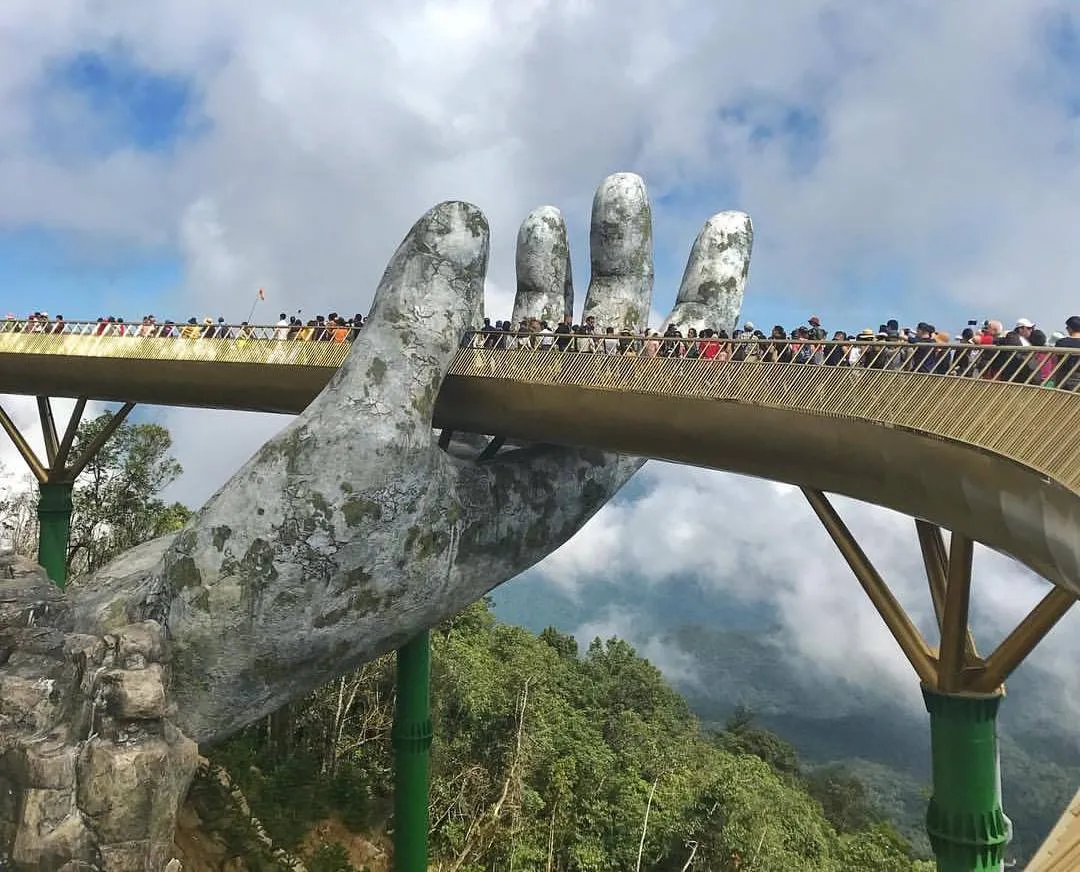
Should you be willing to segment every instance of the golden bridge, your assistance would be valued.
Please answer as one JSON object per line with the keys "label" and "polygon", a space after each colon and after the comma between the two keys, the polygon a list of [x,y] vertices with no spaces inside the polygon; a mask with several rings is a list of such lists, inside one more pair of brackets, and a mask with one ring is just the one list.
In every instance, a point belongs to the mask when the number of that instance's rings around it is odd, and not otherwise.
{"label": "golden bridge", "polygon": [[[867,356],[918,354],[911,347],[866,344],[862,366],[832,366],[786,362],[757,341],[758,353],[740,361],[464,347],[457,353],[439,394],[432,424],[447,440],[452,432],[493,435],[491,457],[504,440],[590,447],[759,477],[800,487],[926,687],[942,694],[992,695],[1080,595],[1080,395],[1061,388],[1080,366],[1080,353],[1045,349],[975,349],[971,345],[934,346],[954,362],[945,369],[921,373],[915,366],[865,365]],[[350,352],[349,342],[282,339],[274,327],[238,328],[226,339],[94,335],[95,325],[70,325],[64,333],[0,331],[0,393],[38,396],[48,457],[39,459],[2,409],[0,420],[41,482],[70,479],[81,461],[67,461],[77,419],[60,439],[46,397],[76,397],[78,415],[88,400],[123,402],[121,418],[137,403],[299,414],[317,395]],[[887,507],[914,519],[940,634],[936,648],[924,639],[826,498],[830,492]],[[1051,583],[1049,592],[992,653],[980,657],[967,628],[974,541],[1011,556]],[[1077,801],[1029,869],[1073,869],[1080,862],[1080,793]],[[981,377],[974,355],[1005,357],[1008,380]],[[1035,376],[1049,364],[1055,372],[1050,379]],[[816,344],[828,358],[832,343]]]}

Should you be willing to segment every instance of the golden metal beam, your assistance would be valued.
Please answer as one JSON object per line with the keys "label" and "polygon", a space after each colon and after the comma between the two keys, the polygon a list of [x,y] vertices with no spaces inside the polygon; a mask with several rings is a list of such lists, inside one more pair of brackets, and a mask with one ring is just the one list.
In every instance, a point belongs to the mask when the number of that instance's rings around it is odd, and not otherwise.
{"label": "golden metal beam", "polygon": [[939,631],[943,626],[947,580],[947,562],[940,527],[920,519],[915,519],[915,523]]}
{"label": "golden metal beam", "polygon": [[[932,598],[939,631],[941,631],[943,624],[949,562],[940,526],[918,519],[914,519]],[[980,661],[972,632],[968,627],[965,643],[965,655],[968,666]]]}
{"label": "golden metal beam", "polygon": [[39,483],[45,483],[47,479],[47,471],[33,450],[4,409],[0,405],[0,425],[12,441]]}
{"label": "golden metal beam", "polygon": [[54,470],[64,470],[87,403],[87,397],[79,397],[71,414],[63,437],[58,448],[56,457],[52,464]]}
{"label": "golden metal beam", "polygon": [[860,584],[883,619],[921,680],[932,686],[937,686],[937,669],[931,649],[837,513],[823,492],[803,487],[803,493],[852,570]]}
{"label": "golden metal beam", "polygon": [[954,693],[961,690],[963,671],[966,664],[966,643],[970,610],[971,576],[974,543],[970,538],[954,531],[951,536],[948,564],[948,577],[941,630],[938,670],[938,689],[945,693]]}
{"label": "golden metal beam", "polygon": [[979,693],[990,693],[997,689],[1067,612],[1076,601],[1076,595],[1062,588],[1054,587],[998,646],[986,659],[982,669],[972,675],[965,689]]}
{"label": "golden metal beam", "polygon": [[1080,790],[1073,798],[1026,868],[1025,872],[1068,872],[1080,867],[1080,837]]}
{"label": "golden metal beam", "polygon": [[124,421],[135,407],[135,403],[128,402],[124,404],[112,417],[105,426],[86,447],[81,454],[71,465],[67,471],[68,480],[74,480]]}
{"label": "golden metal beam", "polygon": [[44,396],[38,396],[36,399],[48,464],[51,471],[56,465],[56,458],[58,450],[58,437],[50,399]]}

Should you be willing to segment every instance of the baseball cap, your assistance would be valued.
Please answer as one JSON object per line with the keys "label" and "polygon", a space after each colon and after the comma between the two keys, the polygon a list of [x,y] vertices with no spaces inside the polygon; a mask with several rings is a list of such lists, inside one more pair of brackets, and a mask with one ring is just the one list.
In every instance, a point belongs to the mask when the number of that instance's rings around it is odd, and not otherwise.
{"label": "baseball cap", "polygon": [[1018,328],[1031,328],[1035,326],[1033,322],[1028,319],[1024,318],[1019,318],[1016,322],[1015,326]]}

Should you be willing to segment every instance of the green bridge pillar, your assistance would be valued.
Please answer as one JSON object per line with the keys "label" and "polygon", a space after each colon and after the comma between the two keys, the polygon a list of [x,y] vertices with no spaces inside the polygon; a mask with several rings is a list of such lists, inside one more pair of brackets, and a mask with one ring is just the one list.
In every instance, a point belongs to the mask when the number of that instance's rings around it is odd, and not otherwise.
{"label": "green bridge pillar", "polygon": [[428,844],[429,755],[432,738],[429,703],[430,663],[430,635],[425,630],[397,651],[396,702],[392,738],[395,755],[394,836],[394,872],[428,872]]}
{"label": "green bridge pillar", "polygon": [[72,500],[73,483],[40,483],[39,488],[39,499],[37,513],[39,524],[39,539],[38,562],[45,569],[50,580],[63,590],[66,584],[66,564],[70,533],[70,528],[73,505]]}
{"label": "green bridge pillar", "polygon": [[1011,838],[1012,825],[1003,812],[996,718],[1002,695],[941,694],[924,685],[923,696],[930,717],[933,777],[933,792],[926,819],[927,830],[940,872],[1001,872],[1003,865],[1005,848]]}

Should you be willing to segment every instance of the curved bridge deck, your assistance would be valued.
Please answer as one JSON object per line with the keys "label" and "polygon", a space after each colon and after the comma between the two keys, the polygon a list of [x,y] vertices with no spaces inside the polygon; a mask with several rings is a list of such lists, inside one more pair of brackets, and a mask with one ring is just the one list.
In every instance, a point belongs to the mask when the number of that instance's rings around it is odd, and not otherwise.
{"label": "curved bridge deck", "polygon": [[[735,361],[464,348],[454,360],[435,407],[436,428],[499,435],[529,441],[586,446],[740,473],[855,497],[957,531],[1016,558],[1053,583],[1080,594],[1080,427],[1080,394],[1023,383],[900,370],[752,361]],[[156,404],[298,413],[313,399],[348,355],[349,343],[276,340],[268,327],[239,339],[195,339],[0,332],[0,393],[59,396]]]}

